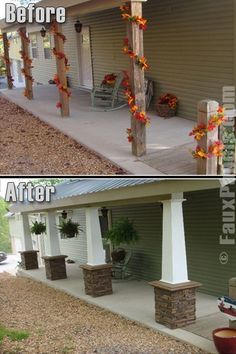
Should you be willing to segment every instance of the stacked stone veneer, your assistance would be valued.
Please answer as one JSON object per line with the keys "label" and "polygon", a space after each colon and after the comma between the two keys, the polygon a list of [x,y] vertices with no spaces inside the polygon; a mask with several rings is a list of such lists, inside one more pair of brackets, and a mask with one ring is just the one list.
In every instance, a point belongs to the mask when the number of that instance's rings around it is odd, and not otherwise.
{"label": "stacked stone veneer", "polygon": [[65,259],[68,257],[64,255],[60,255],[58,256],[46,256],[41,258],[43,258],[45,262],[45,266],[46,274],[47,279],[52,280],[56,280],[63,279],[67,278],[66,268]]}
{"label": "stacked stone veneer", "polygon": [[156,322],[160,323],[172,329],[180,328],[195,322],[196,318],[196,292],[197,288],[202,284],[194,282],[190,282],[174,285],[166,283],[160,281],[156,281],[156,282],[149,283],[154,287],[155,297],[155,316]]}
{"label": "stacked stone veneer", "polygon": [[112,294],[112,265],[105,264],[105,265],[94,266],[86,265],[82,265],[81,267],[83,270],[84,281],[85,287],[85,293],[93,297],[97,297]]}
{"label": "stacked stone veneer", "polygon": [[31,250],[33,251],[27,251],[19,252],[21,256],[21,267],[26,270],[29,270],[38,269],[38,252],[40,251]]}

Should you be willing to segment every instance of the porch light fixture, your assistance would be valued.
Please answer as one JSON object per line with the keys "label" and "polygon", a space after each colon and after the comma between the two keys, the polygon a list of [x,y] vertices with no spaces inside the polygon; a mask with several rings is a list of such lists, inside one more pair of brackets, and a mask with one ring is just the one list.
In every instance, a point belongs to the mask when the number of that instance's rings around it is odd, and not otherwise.
{"label": "porch light fixture", "polygon": [[103,218],[107,218],[108,213],[108,209],[105,207],[104,206],[101,210],[102,216]]}
{"label": "porch light fixture", "polygon": [[61,214],[61,216],[63,219],[67,219],[67,213],[64,209]]}
{"label": "porch light fixture", "polygon": [[74,26],[75,27],[75,31],[78,33],[81,33],[83,25],[82,24],[78,19]]}
{"label": "porch light fixture", "polygon": [[44,38],[46,37],[46,30],[43,26],[42,29],[40,31],[41,37]]}

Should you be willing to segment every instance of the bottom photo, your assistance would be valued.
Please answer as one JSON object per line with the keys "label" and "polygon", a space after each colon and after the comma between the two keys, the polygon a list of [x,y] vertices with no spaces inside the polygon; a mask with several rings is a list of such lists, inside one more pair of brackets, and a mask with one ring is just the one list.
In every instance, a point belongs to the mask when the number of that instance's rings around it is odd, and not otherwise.
{"label": "bottom photo", "polygon": [[236,354],[236,254],[235,209],[236,187],[235,178],[216,179],[126,178],[9,178],[0,178],[0,301],[2,310],[0,320],[0,353],[39,353],[158,354],[205,354],[209,353]]}

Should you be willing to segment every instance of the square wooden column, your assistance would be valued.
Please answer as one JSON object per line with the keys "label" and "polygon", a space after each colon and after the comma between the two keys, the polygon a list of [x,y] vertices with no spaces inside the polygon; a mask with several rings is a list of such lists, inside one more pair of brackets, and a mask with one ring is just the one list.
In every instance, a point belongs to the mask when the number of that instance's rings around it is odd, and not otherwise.
{"label": "square wooden column", "polygon": [[[141,69],[139,65],[138,66],[132,58],[130,61],[130,80],[132,91],[135,98],[135,104],[139,107],[140,111],[146,111],[145,93],[144,70]],[[140,157],[146,154],[146,124],[137,120],[132,117],[131,120],[131,126],[133,138],[132,145],[132,152],[134,156]],[[143,31],[138,28],[140,27],[136,24],[131,22],[127,24],[127,36],[129,40],[130,45],[134,53],[140,57],[144,56]],[[131,16],[138,16],[142,17],[142,2],[147,0],[137,0],[135,1],[130,1],[131,11]]]}
{"label": "square wooden column", "polygon": [[12,77],[11,72],[11,66],[9,52],[9,46],[8,42],[7,33],[3,33],[2,36],[3,40],[4,54],[4,59],[6,67],[6,71],[7,79],[8,89],[12,89],[13,87]]}
{"label": "square wooden column", "polygon": [[28,36],[27,35],[26,28],[20,28],[19,31],[23,34],[24,38],[22,36],[21,38],[21,42],[22,52],[24,53],[23,64],[24,71],[25,75],[25,88],[27,93],[26,97],[30,100],[34,99],[33,98],[33,81],[29,78],[32,78],[32,74],[31,65],[29,62],[30,56],[30,48],[29,44],[30,44],[29,40],[27,40]]}
{"label": "square wooden column", "polygon": [[[56,52],[65,54],[63,53],[65,52],[64,45],[64,41],[62,37],[57,34],[60,33],[62,34],[62,25],[57,23],[56,20],[53,24],[54,30],[54,43],[56,51]],[[68,88],[66,71],[66,67],[65,60],[56,57],[57,75],[61,85],[65,88],[67,89]],[[69,117],[70,115],[69,100],[68,94],[64,91],[60,91],[59,96],[60,94],[61,112],[61,116],[64,117]]]}

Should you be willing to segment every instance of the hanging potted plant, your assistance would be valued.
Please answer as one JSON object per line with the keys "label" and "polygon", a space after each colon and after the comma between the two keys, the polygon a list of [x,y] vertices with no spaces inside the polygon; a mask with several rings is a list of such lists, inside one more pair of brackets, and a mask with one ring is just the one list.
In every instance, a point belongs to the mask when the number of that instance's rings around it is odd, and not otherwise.
{"label": "hanging potted plant", "polygon": [[79,235],[79,233],[83,231],[79,223],[75,222],[73,222],[71,218],[67,220],[62,220],[58,228],[62,236],[63,236],[66,238],[73,238]]}
{"label": "hanging potted plant", "polygon": [[118,247],[118,248],[115,248],[111,254],[113,262],[120,262],[125,259],[126,253],[126,252],[124,248],[119,247],[122,243],[123,244],[127,244],[127,245],[136,243],[139,239],[138,234],[134,227],[132,222],[127,218],[122,218],[118,220],[106,234],[106,238],[111,241],[111,242],[114,247]]}
{"label": "hanging potted plant", "polygon": [[31,233],[36,235],[40,235],[46,232],[46,226],[45,224],[41,222],[35,221],[31,227]]}

